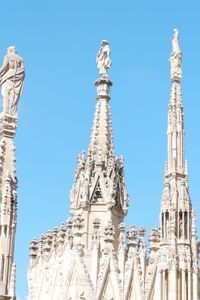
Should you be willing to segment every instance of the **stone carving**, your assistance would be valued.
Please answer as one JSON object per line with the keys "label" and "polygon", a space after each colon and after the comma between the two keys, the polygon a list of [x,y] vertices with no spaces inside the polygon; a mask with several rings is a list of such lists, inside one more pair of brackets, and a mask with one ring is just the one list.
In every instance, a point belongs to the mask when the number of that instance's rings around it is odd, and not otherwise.
{"label": "stone carving", "polygon": [[138,233],[140,237],[138,243],[138,248],[140,252],[142,249],[145,249],[146,252],[146,248],[145,235],[146,229],[142,226],[141,226],[138,231]]}
{"label": "stone carving", "polygon": [[65,239],[66,235],[66,228],[64,223],[61,223],[61,225],[59,229],[59,244],[64,244]]}
{"label": "stone carving", "polygon": [[30,257],[34,259],[37,257],[38,247],[38,242],[34,237],[33,239],[30,243],[30,248],[29,246],[30,253]]}
{"label": "stone carving", "polygon": [[[145,230],[142,226],[137,231],[135,226],[131,224],[129,232],[125,236],[124,218],[128,208],[128,196],[125,186],[124,162],[122,157],[115,157],[112,139],[112,130],[109,103],[109,89],[111,85],[107,74],[108,66],[106,59],[110,57],[104,51],[108,45],[102,45],[98,59],[100,75],[100,79],[96,81],[97,91],[97,105],[90,142],[87,156],[83,153],[78,156],[74,185],[71,194],[71,217],[67,222],[67,227],[63,224],[58,228],[47,233],[38,243],[33,239],[30,249],[29,286],[29,300],[69,299],[67,300],[104,299],[127,300],[134,299],[141,300],[176,299],[189,298],[197,300],[198,260],[197,254],[198,250],[195,217],[191,201],[189,197],[187,178],[184,167],[183,127],[184,118],[179,109],[183,107],[181,103],[180,78],[175,59],[181,59],[181,53],[178,41],[178,32],[175,30],[172,45],[171,63],[175,64],[174,71],[168,118],[168,149],[170,157],[167,162],[160,212],[160,228],[152,228],[148,245],[145,241]],[[178,230],[183,238],[185,229],[188,229],[189,239],[178,239]],[[4,158],[5,147],[2,143],[0,156]],[[179,211],[183,212],[180,224],[179,222]],[[177,153],[181,155],[176,162]],[[187,222],[188,226],[182,227]],[[186,268],[186,272],[181,274]]]}
{"label": "stone carving", "polygon": [[179,34],[178,29],[174,29],[174,34],[172,38],[172,51],[170,59],[171,67],[171,79],[174,80],[178,80],[180,81],[182,77],[182,55],[181,50],[179,44]]}
{"label": "stone carving", "polygon": [[128,249],[128,257],[131,258],[132,258],[135,252],[136,252],[137,242],[137,238],[138,234],[134,224],[133,223],[130,227],[130,229],[127,233],[127,237]]}
{"label": "stone carving", "polygon": [[86,298],[84,296],[84,292],[82,292],[80,296],[80,300],[86,300]]}
{"label": "stone carving", "polygon": [[10,286],[10,290],[9,292],[10,296],[14,297],[10,299],[15,299],[16,291],[16,267],[15,263],[12,264],[11,275]]}
{"label": "stone carving", "polygon": [[101,43],[102,46],[97,54],[96,63],[97,63],[97,67],[99,71],[100,78],[104,78],[104,79],[109,77],[108,74],[108,69],[111,67],[112,63],[111,59],[110,58],[110,53],[109,42],[105,40],[104,39]]}
{"label": "stone carving", "polygon": [[125,233],[126,227],[125,223],[121,223],[118,225],[119,233],[119,242],[124,245],[125,245],[126,241],[126,237]]}
{"label": "stone carving", "polygon": [[92,242],[91,247],[93,248],[96,243],[97,247],[99,244],[99,236],[100,238],[99,229],[101,224],[101,220],[98,218],[96,218],[93,222],[93,227]]}
{"label": "stone carving", "polygon": [[81,153],[79,153],[77,157],[77,166],[75,174],[75,180],[77,180],[78,175],[79,177],[80,172],[84,170],[85,168],[85,153],[83,152]]}
{"label": "stone carving", "polygon": [[17,182],[15,162],[16,162],[15,153],[15,145],[13,139],[16,131],[17,123],[17,117],[16,112],[18,99],[16,95],[21,92],[20,81],[21,80],[20,61],[15,57],[16,53],[13,55],[13,47],[8,48],[8,54],[5,56],[3,65],[0,69],[0,86],[2,86],[3,102],[3,113],[0,114],[0,133],[1,137],[0,150],[0,229],[0,245],[7,245],[0,248],[0,265],[4,264],[0,268],[1,272],[0,281],[0,299],[2,294],[11,299],[15,299],[15,275],[14,252],[15,237],[17,216]]}
{"label": "stone carving", "polygon": [[114,237],[113,239],[115,231],[114,226],[111,221],[109,221],[107,226],[106,226],[104,231],[105,239],[111,241],[113,241]]}
{"label": "stone carving", "polygon": [[168,247],[169,248],[161,249],[161,250],[158,257],[159,263],[161,270],[169,270],[171,268],[172,262],[174,258],[175,257],[172,249]]}
{"label": "stone carving", "polygon": [[22,92],[25,74],[24,65],[23,59],[17,54],[15,46],[12,46],[7,49],[7,53],[4,58],[3,65],[0,69],[0,86],[2,86],[3,104],[3,112],[10,115],[15,116],[16,116],[17,108],[19,100],[19,98]]}
{"label": "stone carving", "polygon": [[174,34],[172,38],[172,53],[181,53],[180,47],[179,44],[179,32],[177,28],[174,29]]}

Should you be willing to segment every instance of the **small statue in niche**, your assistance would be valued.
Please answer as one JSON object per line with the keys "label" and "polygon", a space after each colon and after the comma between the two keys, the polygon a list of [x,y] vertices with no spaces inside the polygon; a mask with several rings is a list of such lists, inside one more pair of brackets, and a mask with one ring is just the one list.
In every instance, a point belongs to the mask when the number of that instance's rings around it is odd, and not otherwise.
{"label": "small statue in niche", "polygon": [[111,67],[112,63],[111,59],[110,58],[110,53],[109,42],[105,40],[104,39],[101,43],[102,46],[98,52],[97,55],[96,59],[97,67],[99,71],[100,78],[103,78],[108,79],[108,69]]}
{"label": "small statue in niche", "polygon": [[15,46],[12,46],[7,48],[7,53],[4,58],[3,65],[0,69],[0,86],[2,86],[3,104],[3,112],[10,115],[15,116],[16,116],[19,99],[22,92],[24,81],[25,74],[24,65],[23,59],[17,54]]}

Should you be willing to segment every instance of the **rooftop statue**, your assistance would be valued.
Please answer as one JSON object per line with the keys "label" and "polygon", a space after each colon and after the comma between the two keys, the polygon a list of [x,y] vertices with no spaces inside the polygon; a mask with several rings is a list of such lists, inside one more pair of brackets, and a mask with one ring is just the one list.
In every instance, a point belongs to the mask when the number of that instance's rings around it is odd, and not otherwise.
{"label": "rooftop statue", "polygon": [[97,66],[97,67],[99,71],[100,78],[108,78],[108,69],[111,67],[112,63],[111,59],[110,58],[110,53],[109,42],[105,40],[104,39],[101,43],[102,46],[101,47],[97,54],[96,60]]}
{"label": "rooftop statue", "polygon": [[181,53],[180,47],[179,44],[179,32],[177,28],[176,29],[175,27],[174,32],[172,39],[172,53]]}
{"label": "rooftop statue", "polygon": [[23,59],[17,54],[15,46],[12,46],[7,48],[7,53],[4,58],[3,65],[0,69],[0,86],[2,87],[3,103],[3,112],[6,114],[13,115],[11,116],[16,116],[17,108],[20,96],[22,92],[25,74],[24,65]]}
{"label": "rooftop statue", "polygon": [[175,27],[174,32],[172,39],[172,52],[170,57],[171,69],[171,79],[173,80],[180,81],[182,77],[182,53],[179,44],[179,32],[177,28],[176,29]]}

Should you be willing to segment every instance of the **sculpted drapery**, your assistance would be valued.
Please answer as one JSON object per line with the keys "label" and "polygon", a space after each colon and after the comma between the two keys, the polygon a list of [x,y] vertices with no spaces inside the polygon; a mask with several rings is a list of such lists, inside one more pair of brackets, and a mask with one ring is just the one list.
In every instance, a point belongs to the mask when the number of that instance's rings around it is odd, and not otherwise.
{"label": "sculpted drapery", "polygon": [[105,40],[104,39],[101,43],[102,46],[101,47],[97,54],[96,60],[97,66],[97,68],[99,71],[100,78],[108,78],[108,69],[111,67],[112,63],[111,59],[110,58],[110,53],[109,42]]}
{"label": "sculpted drapery", "polygon": [[22,92],[25,74],[24,67],[24,63],[22,58],[17,54],[16,49],[13,45],[7,49],[7,53],[4,58],[3,65],[0,69],[0,86],[2,87],[3,105],[3,112],[10,115],[15,116],[16,116],[17,108],[19,100],[19,98]]}

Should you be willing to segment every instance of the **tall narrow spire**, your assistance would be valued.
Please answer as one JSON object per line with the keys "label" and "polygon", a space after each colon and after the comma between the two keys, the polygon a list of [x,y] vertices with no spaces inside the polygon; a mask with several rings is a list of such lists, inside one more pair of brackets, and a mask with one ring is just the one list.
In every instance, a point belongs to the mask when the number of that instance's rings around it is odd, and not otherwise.
{"label": "tall narrow spire", "polygon": [[[110,99],[109,93],[112,83],[108,74],[108,70],[112,63],[110,57],[110,50],[108,41],[102,40],[101,47],[98,52],[96,60],[99,73],[99,78],[94,82],[97,89],[97,101],[92,130],[87,155],[83,153],[78,155],[78,160],[74,184],[71,190],[71,211],[73,215],[83,210],[85,214],[84,218],[88,223],[91,229],[94,217],[101,217],[102,222],[101,229],[103,233],[103,226],[109,222],[113,222],[114,218],[117,225],[121,223],[127,212],[128,206],[128,195],[125,188],[124,171],[124,166],[123,157],[114,157],[114,149],[112,133],[112,128],[111,115],[109,103]],[[118,226],[115,231],[118,235]]]}
{"label": "tall narrow spire", "polygon": [[[184,158],[184,119],[183,106],[181,96],[181,90],[180,86],[182,75],[182,53],[179,44],[179,34],[178,29],[174,29],[174,33],[172,39],[172,51],[170,56],[171,74],[171,79],[172,83],[171,94],[168,109],[168,128],[167,132],[168,140],[168,159],[166,164],[164,188],[161,204],[161,235],[162,239],[171,239],[173,234],[175,238],[180,238],[189,239],[191,229],[189,219],[191,208],[191,203],[188,188],[188,177],[186,164]],[[170,225],[170,220],[176,211],[176,222]]]}
{"label": "tall narrow spire", "polygon": [[161,238],[160,247],[158,252],[159,256],[157,279],[162,278],[160,290],[164,291],[163,299],[197,299],[197,276],[198,272],[197,259],[197,236],[193,236],[192,224],[194,224],[194,217],[191,200],[189,195],[187,169],[184,158],[184,117],[180,85],[182,77],[182,53],[179,44],[179,33],[175,28],[172,40],[172,50],[170,58],[172,87],[168,110],[168,158],[166,166],[163,193],[161,201],[160,218],[160,231]]}
{"label": "tall narrow spire", "polygon": [[24,79],[24,64],[23,60],[16,52],[16,48],[14,46],[9,47],[4,59],[3,65],[0,69],[0,86],[2,87],[3,103],[3,112],[0,113],[0,134],[1,138],[0,145],[0,299],[16,299],[15,290],[15,277],[14,250],[17,216],[17,181],[15,165],[15,151],[14,138],[17,126],[18,116],[17,112],[18,102],[22,91]]}
{"label": "tall narrow spire", "polygon": [[101,42],[102,46],[99,51],[96,59],[97,63],[97,67],[99,71],[99,79],[94,83],[97,88],[97,95],[96,99],[97,99],[96,109],[94,117],[93,125],[90,142],[88,149],[88,154],[89,154],[98,159],[101,157],[102,160],[105,160],[106,156],[114,154],[112,131],[111,114],[109,103],[110,98],[109,94],[112,83],[109,78],[108,72],[108,68],[111,66],[110,51],[109,45],[108,41],[104,40]]}
{"label": "tall narrow spire", "polygon": [[181,89],[180,85],[182,77],[182,53],[179,44],[179,34],[178,29],[174,29],[174,32],[172,40],[172,50],[170,58],[171,70],[171,78],[172,84],[170,100],[168,110],[168,153],[167,170],[167,174],[174,172],[182,174],[185,174],[184,147],[184,118],[182,101],[181,96]]}

